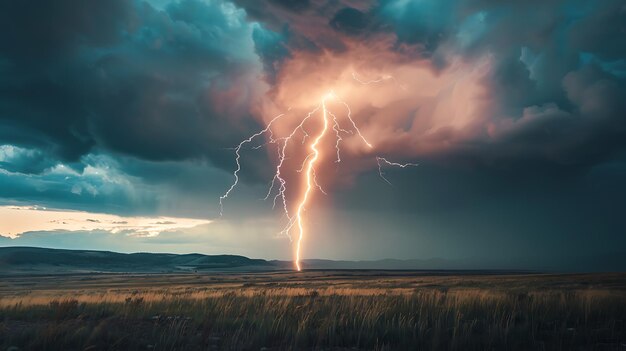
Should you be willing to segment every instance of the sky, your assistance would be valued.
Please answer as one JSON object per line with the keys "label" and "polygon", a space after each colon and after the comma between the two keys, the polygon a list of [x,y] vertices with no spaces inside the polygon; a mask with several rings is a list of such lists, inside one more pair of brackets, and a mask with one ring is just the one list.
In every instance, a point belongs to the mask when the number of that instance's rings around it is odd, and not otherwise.
{"label": "sky", "polygon": [[[339,121],[319,143],[321,155],[314,169],[315,183],[305,213],[302,257],[353,260],[441,258],[479,260],[521,268],[532,259],[566,263],[573,257],[601,257],[623,253],[626,246],[626,6],[622,0],[585,1],[567,0],[377,0],[124,0],[96,1],[45,0],[0,2],[0,246],[14,245],[103,250],[246,255],[253,258],[293,259],[295,241],[283,232],[290,223],[282,207],[293,217],[307,183],[297,168],[312,160],[305,152],[321,130],[321,103],[331,93],[326,106]],[[284,178],[275,177],[282,141],[295,127],[297,133],[285,154]],[[238,182],[220,207],[220,199],[232,185],[240,151]],[[237,151],[240,142],[269,127],[272,134],[264,133]],[[315,116],[299,131],[296,125],[312,110]],[[282,178],[289,185],[282,200],[279,187]],[[334,158],[339,144],[341,163]]]}

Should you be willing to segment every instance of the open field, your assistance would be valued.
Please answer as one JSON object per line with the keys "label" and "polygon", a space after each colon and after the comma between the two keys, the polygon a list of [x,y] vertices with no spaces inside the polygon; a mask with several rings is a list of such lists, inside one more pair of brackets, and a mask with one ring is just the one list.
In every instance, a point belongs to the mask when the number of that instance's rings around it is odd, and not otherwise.
{"label": "open field", "polygon": [[500,275],[480,273],[385,271],[309,271],[303,272],[180,274],[163,275],[147,274],[101,274],[0,277],[0,349],[69,350],[115,350],[120,349],[185,350],[218,349],[274,350],[291,349],[355,349],[394,350],[398,349],[509,350],[626,350],[626,274],[549,275],[515,274]]}

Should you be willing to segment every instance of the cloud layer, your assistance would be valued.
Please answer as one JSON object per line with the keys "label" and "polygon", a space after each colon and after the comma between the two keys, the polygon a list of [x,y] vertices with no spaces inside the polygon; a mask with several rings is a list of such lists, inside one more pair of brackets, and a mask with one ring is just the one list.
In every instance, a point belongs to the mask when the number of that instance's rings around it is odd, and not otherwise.
{"label": "cloud layer", "polygon": [[[78,8],[69,1],[43,2],[36,14],[27,2],[2,4],[0,34],[0,143],[35,150],[27,166],[22,160],[3,161],[5,170],[36,174],[56,162],[81,163],[81,158],[97,149],[153,161],[207,159],[228,170],[233,166],[225,149],[287,107],[310,107],[318,93],[333,88],[354,106],[359,121],[384,152],[408,158],[472,159],[483,164],[515,164],[520,161],[573,165],[599,162],[624,147],[626,86],[624,27],[626,12],[621,1],[589,2],[554,0],[537,3],[480,1],[343,1],[324,4],[316,2],[188,0],[168,2],[134,1],[82,2]],[[394,76],[394,80],[359,88],[351,76],[356,72],[367,81]],[[99,13],[97,21],[84,20],[91,13]],[[262,166],[252,173],[263,174]]]}

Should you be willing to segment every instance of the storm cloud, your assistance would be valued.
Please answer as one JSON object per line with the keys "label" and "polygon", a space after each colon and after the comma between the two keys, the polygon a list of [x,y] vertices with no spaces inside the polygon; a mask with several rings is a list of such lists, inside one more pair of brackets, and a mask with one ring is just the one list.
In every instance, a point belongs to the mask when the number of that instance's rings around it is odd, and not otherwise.
{"label": "storm cloud", "polygon": [[187,0],[170,4],[161,10],[141,1],[114,1],[106,4],[99,1],[86,1],[76,5],[73,1],[37,2],[2,2],[0,37],[0,117],[2,142],[24,147],[35,147],[63,161],[77,161],[96,147],[151,160],[174,160],[207,157],[218,159],[222,148],[232,146],[236,139],[256,125],[250,114],[264,88],[262,67],[252,36],[253,31],[262,31],[262,27],[247,22],[245,12],[228,3]]}
{"label": "storm cloud", "polygon": [[[264,16],[275,29],[281,27],[290,35],[283,44],[292,50],[290,56],[279,61],[278,80],[270,92],[281,108],[316,88],[327,89],[344,83],[354,71],[372,81],[390,75],[403,89],[376,86],[352,95],[346,93],[363,127],[385,152],[412,160],[437,158],[447,162],[461,160],[489,167],[509,167],[521,169],[539,165],[550,167],[588,167],[611,158],[624,147],[626,136],[626,75],[624,70],[626,7],[620,0],[594,3],[571,1],[524,2],[466,1],[389,1],[376,2],[338,2],[328,5],[317,2],[297,11],[270,3]],[[253,13],[259,12],[263,2],[241,3]]]}
{"label": "storm cloud", "polygon": [[[462,71],[487,60],[489,65],[476,79],[476,89],[482,89],[480,96],[471,96],[476,106],[462,126],[451,124],[449,118],[432,116],[444,108],[448,93],[459,87],[460,72],[433,93],[436,100],[427,102],[410,94],[377,106],[364,106],[363,120],[381,120],[383,114],[412,114],[412,121],[389,122],[387,129],[404,130],[381,141],[391,153],[395,148],[414,149],[406,158],[430,157],[432,153],[473,158],[489,162],[525,159],[566,164],[583,164],[603,159],[623,147],[626,130],[625,36],[626,10],[620,0],[595,3],[568,1],[523,2],[463,1],[427,1],[335,2],[327,5],[319,2],[245,1],[236,2],[185,0],[159,5],[141,1],[83,2],[2,2],[0,34],[0,137],[3,144],[36,149],[41,156],[73,163],[96,148],[150,160],[178,160],[207,158],[225,168],[232,167],[223,148],[231,147],[245,134],[259,127],[265,117],[262,101],[294,75],[289,69],[303,61],[304,65],[371,61],[385,49],[386,68],[398,64],[432,70],[438,78],[455,69]],[[419,86],[419,76],[402,76],[404,84]],[[41,161],[21,170],[36,173],[46,162]]]}

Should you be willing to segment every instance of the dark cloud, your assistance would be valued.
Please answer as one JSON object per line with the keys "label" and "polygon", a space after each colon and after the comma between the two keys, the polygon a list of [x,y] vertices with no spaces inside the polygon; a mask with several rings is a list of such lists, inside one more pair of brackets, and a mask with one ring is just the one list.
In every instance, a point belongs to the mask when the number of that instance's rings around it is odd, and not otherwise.
{"label": "dark cloud", "polygon": [[339,31],[341,31],[351,35],[357,35],[365,32],[370,25],[370,19],[368,14],[350,7],[346,7],[338,11],[330,21],[329,23],[331,27]]}
{"label": "dark cloud", "polygon": [[270,83],[275,83],[275,78],[280,68],[281,63],[286,59],[290,57],[290,53],[287,44],[288,32],[284,33],[278,33],[264,29],[260,26],[253,29],[252,37],[254,41],[256,51],[262,59],[267,79]]}
{"label": "dark cloud", "polygon": [[87,166],[78,171],[66,166],[57,165],[35,174],[27,175],[0,169],[0,204],[35,204],[48,207],[75,209],[97,212],[115,213],[125,215],[154,213],[159,205],[159,190],[164,191],[161,187],[144,184],[141,180],[120,170],[120,166],[110,158],[103,157],[88,156],[81,161]]}
{"label": "dark cloud", "polygon": [[[17,168],[13,161],[35,152],[31,149],[22,149],[15,151],[5,152],[15,147],[0,146],[0,206],[7,205],[28,206],[37,205],[49,208],[70,209],[92,212],[116,214],[123,216],[151,216],[155,215],[200,218],[215,218],[219,216],[219,198],[233,181],[232,170],[225,171],[206,160],[185,160],[181,161],[145,160],[128,156],[91,153],[82,157],[79,164],[60,164],[54,158],[55,164],[32,174],[7,170]],[[262,213],[266,215],[272,210],[271,206],[259,206],[258,198],[267,191],[267,183],[249,177],[268,167],[264,160],[265,150],[250,150],[242,160],[241,184],[228,200],[224,207],[230,211],[224,217],[239,216],[257,217]]]}
{"label": "dark cloud", "polygon": [[294,11],[301,11],[308,8],[310,5],[310,1],[308,0],[270,0],[270,1],[288,9]]}
{"label": "dark cloud", "polygon": [[420,45],[423,55],[429,55],[437,48],[439,44],[458,28],[457,22],[454,17],[457,9],[457,3],[453,1],[409,1],[383,0],[372,11],[374,15],[378,17],[392,29],[397,36],[398,41],[413,44]]}
{"label": "dark cloud", "polygon": [[622,1],[587,2],[563,0],[545,1],[476,1],[410,2],[391,0],[383,2],[372,11],[389,25],[395,33],[399,43],[417,46],[425,57],[431,57],[436,69],[442,69],[436,62],[440,57],[449,62],[458,57],[470,62],[486,55],[490,56],[492,67],[482,84],[486,89],[487,104],[481,114],[488,120],[487,127],[468,138],[467,131],[449,134],[460,142],[453,158],[475,159],[484,164],[506,164],[510,167],[526,168],[530,165],[565,166],[576,164],[586,167],[610,158],[626,146],[626,106],[623,102],[626,97],[626,78],[622,68],[625,57],[626,7]]}
{"label": "dark cloud", "polygon": [[[358,23],[357,17],[361,14],[365,22],[369,21],[370,15],[364,10],[354,7],[357,5],[348,6],[350,1],[332,1],[322,2],[270,0],[233,0],[240,6],[246,10],[251,19],[261,22],[265,26],[275,32],[283,33],[283,45],[289,49],[291,53],[308,52],[322,54],[326,51],[341,52],[347,49],[343,40],[337,36],[338,31],[331,29],[335,27],[345,34],[352,34],[356,31],[366,34],[365,28],[357,29],[356,26],[361,26],[366,23]],[[359,1],[360,6],[367,9],[372,1]]]}
{"label": "dark cloud", "polygon": [[616,60],[623,61],[626,57],[626,4],[622,1],[606,1],[599,2],[591,13],[580,14],[579,18],[572,26],[568,40],[573,49],[583,52],[588,52],[596,54],[602,59],[611,61]]}
{"label": "dark cloud", "polygon": [[[220,164],[227,163],[224,148],[233,146],[240,137],[258,126],[249,115],[264,88],[261,63],[252,38],[253,28],[247,21],[245,13],[231,4],[214,1],[183,0],[166,6],[164,10],[155,9],[148,3],[137,1],[114,1],[105,5],[97,1],[85,1],[76,6],[73,2],[63,1],[36,3],[3,2],[0,36],[0,143],[39,148],[65,162],[77,161],[97,145],[116,152],[154,160],[170,159],[209,158]],[[269,52],[262,57],[273,57]]]}
{"label": "dark cloud", "polygon": [[36,149],[25,149],[8,145],[2,145],[0,148],[0,168],[9,172],[27,174],[40,173],[47,169],[51,168],[57,164],[57,160],[51,157],[40,150]]}
{"label": "dark cloud", "polygon": [[93,0],[82,1],[78,3],[69,0],[49,1],[33,1],[28,0],[16,2],[6,0],[0,4],[0,51],[4,57],[17,65],[24,62],[30,65],[50,65],[49,60],[56,60],[72,57],[81,46],[96,47],[105,47],[117,43],[123,32],[129,30],[133,25],[136,15],[133,2],[122,0],[112,0],[105,3]]}
{"label": "dark cloud", "polygon": [[309,0],[234,0],[235,3],[245,9],[249,16],[256,21],[262,22],[271,26],[275,29],[281,28],[285,23],[289,22],[290,16],[300,15],[310,10],[311,4]]}
{"label": "dark cloud", "polygon": [[81,47],[108,47],[119,40],[123,30],[132,24],[132,7],[130,2],[114,0],[105,4],[97,1],[86,1],[78,3],[63,1],[45,2],[28,1],[18,2],[5,1],[0,4],[0,60],[4,63],[0,67],[0,136],[4,142],[37,146],[51,151],[66,160],[75,160],[94,145],[87,132],[86,110],[77,100],[82,98],[81,86],[75,86],[77,77],[70,76]]}

